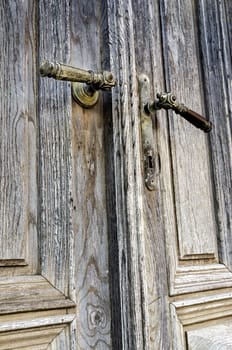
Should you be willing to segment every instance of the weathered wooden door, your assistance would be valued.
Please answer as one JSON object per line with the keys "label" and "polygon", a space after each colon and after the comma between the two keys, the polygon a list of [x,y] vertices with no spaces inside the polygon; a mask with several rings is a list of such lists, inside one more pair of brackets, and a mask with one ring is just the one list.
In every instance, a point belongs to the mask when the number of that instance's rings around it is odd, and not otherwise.
{"label": "weathered wooden door", "polygon": [[[128,348],[135,349],[232,349],[232,257],[231,253],[232,243],[232,205],[231,174],[232,167],[231,150],[231,105],[232,101],[231,80],[231,1],[176,0],[144,1],[136,1],[118,2],[117,15],[121,34],[112,60],[114,69],[118,72],[122,97],[118,109],[125,117],[121,126],[122,139],[121,152],[125,152],[126,193],[127,199],[128,240],[126,245],[128,259],[130,291],[128,298],[131,302],[131,327],[134,337]],[[151,163],[151,167],[155,167],[155,191],[148,191],[144,185],[139,166],[143,160],[138,144],[137,128],[138,118],[138,98],[139,90],[137,77],[142,73],[147,75],[152,83],[151,96],[154,100],[157,91],[171,91],[184,103],[192,109],[201,113],[213,122],[214,128],[208,136],[171,112],[159,111],[153,119],[154,151],[158,161]],[[116,38],[112,35],[111,43],[115,43]]]}
{"label": "weathered wooden door", "polygon": [[[232,35],[230,20],[232,9],[230,0],[200,0],[107,0],[13,1],[2,0],[0,6],[0,96],[1,126],[0,155],[1,186],[0,199],[0,349],[49,349],[53,350],[100,349],[148,350],[159,349],[230,349],[232,345],[232,269],[231,131],[231,44]],[[160,111],[153,117],[154,151],[156,161],[150,165],[155,167],[155,191],[149,191],[144,184],[143,153],[140,125],[139,88],[138,77],[146,73],[151,83],[151,101],[159,91],[173,91],[181,102],[210,119],[215,126],[209,136],[169,112]],[[112,93],[102,93],[100,100],[94,108],[87,110],[72,102],[70,84],[39,77],[39,63],[45,59],[67,63],[81,68],[95,70],[111,69],[118,82]]]}
{"label": "weathered wooden door", "polygon": [[88,112],[76,104],[72,104],[70,84],[47,79],[40,79],[39,72],[40,62],[45,59],[67,63],[71,62],[78,67],[96,70],[101,70],[102,30],[101,26],[103,6],[100,1],[14,1],[2,0],[0,4],[0,36],[1,50],[0,54],[1,157],[0,225],[1,229],[0,254],[0,349],[103,349],[110,348],[110,317],[108,271],[108,256],[105,179],[105,160],[103,137],[103,116],[102,99],[94,109]]}
{"label": "weathered wooden door", "polygon": [[[117,349],[224,349],[232,348],[232,257],[231,253],[232,207],[231,172],[232,167],[231,150],[231,92],[231,1],[175,0],[109,1],[109,23],[111,70],[116,74],[120,85],[113,91],[113,132],[115,175],[118,261],[111,269],[115,276],[119,275],[119,295],[121,311],[121,343],[116,341],[118,329],[115,323],[118,308],[112,305],[112,342]],[[139,130],[139,88],[138,77],[145,73],[151,81],[151,99],[155,98],[157,92],[171,91],[190,108],[204,115],[214,123],[213,131],[207,135],[171,112],[159,111],[153,119],[153,146],[156,160],[150,164],[155,168],[155,191],[148,191],[144,185],[142,140]],[[115,245],[110,240],[110,250]]]}

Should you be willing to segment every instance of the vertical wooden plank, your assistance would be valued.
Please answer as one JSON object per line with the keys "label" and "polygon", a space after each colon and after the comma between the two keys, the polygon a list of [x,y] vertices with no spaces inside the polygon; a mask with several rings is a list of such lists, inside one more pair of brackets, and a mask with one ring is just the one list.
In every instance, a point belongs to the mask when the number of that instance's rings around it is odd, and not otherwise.
{"label": "vertical wooden plank", "polygon": [[115,174],[107,176],[110,180],[107,193],[110,202],[109,207],[115,208],[109,219],[113,234],[110,238],[111,273],[116,272],[118,276],[112,287],[111,295],[117,297],[112,303],[112,317],[118,320],[119,327],[112,329],[112,341],[115,348],[130,349],[148,349],[149,345],[147,299],[145,274],[144,229],[142,195],[142,188],[143,184],[141,176],[140,132],[138,104],[137,81],[135,59],[135,44],[133,23],[134,19],[131,1],[105,1],[108,20],[108,50],[105,54],[106,59],[110,61],[110,68],[117,78],[118,86],[113,90],[112,117],[107,126],[108,130],[112,129],[107,138],[110,146],[107,150],[107,159],[113,163],[109,171]]}
{"label": "vertical wooden plank", "polygon": [[[170,349],[169,327],[168,324],[169,312],[167,299],[168,295],[166,258],[164,235],[164,222],[163,217],[165,214],[162,210],[162,177],[166,178],[171,175],[164,171],[169,159],[159,150],[165,142],[166,121],[165,115],[161,114],[153,118],[154,141],[153,146],[157,159],[155,173],[156,171],[156,187],[155,191],[148,191],[144,184],[144,195],[143,193],[144,207],[145,229],[143,233],[145,237],[145,248],[146,252],[145,256],[146,276],[149,317],[149,344],[151,349]],[[164,86],[163,65],[161,51],[162,44],[161,40],[160,15],[159,3],[154,1],[144,1],[138,0],[133,2],[134,21],[136,49],[135,53],[137,73],[145,73],[149,78],[151,82],[150,100],[154,99],[157,92],[164,90]],[[161,169],[159,166],[159,158],[161,164]],[[162,158],[158,157],[162,154]],[[142,18],[147,20],[140,20]]]}
{"label": "vertical wooden plank", "polygon": [[232,5],[230,1],[213,1],[210,3],[198,0],[198,6],[201,46],[201,53],[203,65],[203,74],[205,82],[204,86],[206,94],[207,111],[214,125],[210,140],[210,153],[212,161],[212,173],[214,178],[215,192],[215,206],[216,210],[220,253],[220,260],[231,269],[232,265],[232,255],[231,251],[232,241],[231,233],[232,227],[232,200],[232,189],[231,185],[232,181],[232,156],[231,152],[232,146],[232,139],[231,135],[232,125],[231,107],[232,95],[231,82],[232,72],[231,53],[232,47],[231,40],[232,36],[231,25],[231,21]]}
{"label": "vertical wooden plank", "polygon": [[[73,102],[72,128],[73,154],[73,213],[74,231],[76,244],[75,249],[75,275],[77,308],[77,347],[81,349],[111,349],[111,320],[109,287],[108,246],[108,232],[106,208],[106,194],[105,161],[103,107],[101,94],[100,100],[95,107],[89,110],[82,108]],[[81,68],[97,71],[101,70],[102,29],[101,1],[73,1],[71,3],[71,64]]]}
{"label": "vertical wooden plank", "polygon": [[[204,133],[193,127],[189,123],[173,114],[169,112],[170,130],[170,139],[175,200],[175,207],[177,221],[178,237],[180,259],[192,259],[217,258],[216,238],[213,201],[210,174],[210,169],[208,153],[207,138]],[[203,114],[204,106],[202,99],[202,78],[198,62],[199,56],[199,49],[197,44],[196,25],[193,2],[189,0],[170,3],[171,2],[161,0],[162,8],[163,34],[164,46],[164,53],[167,89],[177,95],[179,100],[191,108]]]}
{"label": "vertical wooden plank", "polygon": [[[35,15],[36,7],[34,2],[20,1],[15,3],[2,0],[0,8],[0,21],[1,25],[0,36],[1,47],[0,60],[0,112],[1,126],[0,149],[0,243],[0,266],[10,266],[25,265],[36,261],[37,251],[36,236],[37,214],[36,155],[36,67],[36,36]],[[29,251],[34,247],[34,255],[31,259],[26,256]]]}
{"label": "vertical wooden plank", "polygon": [[[120,283],[121,279],[120,270],[120,242],[118,238],[118,225],[116,209],[116,184],[117,180],[115,176],[114,151],[114,135],[112,109],[112,94],[111,92],[107,94],[105,93],[103,97],[104,109],[104,135],[105,157],[106,194],[107,213],[108,239],[109,273],[109,277],[111,308],[111,340],[113,349],[122,349],[125,344],[123,345],[122,327],[123,327],[122,320],[121,291],[121,287]],[[113,15],[113,13],[108,11],[108,5],[106,1],[102,1],[102,25],[103,31],[102,44],[103,42],[102,50],[102,64],[103,68],[110,71],[112,69],[111,64],[111,56],[109,26],[109,16]]]}
{"label": "vertical wooden plank", "polygon": [[[41,255],[41,269],[42,273],[54,286],[67,295],[68,295],[69,280],[69,261],[72,251],[69,246],[72,230],[70,221],[71,211],[71,183],[70,146],[71,140],[70,131],[71,109],[71,101],[70,84],[65,82],[56,81],[52,79],[44,78],[40,80],[39,103],[39,169],[40,195],[40,233]],[[40,62],[45,59],[55,61],[68,62],[70,54],[69,15],[69,2],[65,0],[57,2],[55,1],[45,1],[41,0],[39,3],[39,56]]]}
{"label": "vertical wooden plank", "polygon": [[[229,58],[228,54],[231,52],[232,48],[232,24],[231,20],[232,14],[232,3],[229,1],[223,1],[221,5],[221,20],[223,20],[223,27],[222,25],[223,32],[224,36],[223,34],[224,39],[223,41],[225,46],[224,47],[226,53],[226,57]],[[227,60],[227,64],[230,63],[230,60]],[[226,77],[229,78],[229,76]]]}

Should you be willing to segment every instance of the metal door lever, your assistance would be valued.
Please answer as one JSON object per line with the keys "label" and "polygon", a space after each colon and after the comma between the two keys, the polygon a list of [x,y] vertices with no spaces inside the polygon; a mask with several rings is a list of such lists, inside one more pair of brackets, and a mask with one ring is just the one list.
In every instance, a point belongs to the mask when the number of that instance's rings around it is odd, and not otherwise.
{"label": "metal door lever", "polygon": [[72,83],[72,94],[77,103],[86,108],[89,108],[93,106],[97,103],[99,96],[98,90],[109,90],[116,85],[116,81],[112,73],[107,71],[103,71],[102,73],[95,73],[92,71],[88,71],[68,65],[56,62],[44,61],[40,66],[40,73],[42,77],[51,77],[58,80],[71,81]]}
{"label": "metal door lever", "polygon": [[176,98],[177,97],[170,93],[158,93],[157,95],[157,99],[159,99],[151,103],[147,103],[144,107],[146,113],[151,114],[158,110],[163,108],[166,109],[171,109],[175,111],[175,113],[180,115],[189,122],[196,127],[204,131],[205,132],[210,132],[212,128],[212,123],[204,118],[204,117],[193,111],[187,107],[183,104],[177,102]]}
{"label": "metal door lever", "polygon": [[152,191],[156,189],[156,177],[159,173],[160,165],[159,156],[155,150],[154,145],[153,123],[151,118],[152,114],[161,109],[172,109],[196,127],[199,128],[205,132],[211,131],[212,127],[212,123],[197,113],[193,111],[177,101],[175,96],[170,93],[161,93],[157,94],[157,100],[150,103],[150,94],[151,88],[149,79],[147,75],[141,74],[138,78],[139,88],[140,108],[141,133],[143,154],[144,174],[145,186]]}

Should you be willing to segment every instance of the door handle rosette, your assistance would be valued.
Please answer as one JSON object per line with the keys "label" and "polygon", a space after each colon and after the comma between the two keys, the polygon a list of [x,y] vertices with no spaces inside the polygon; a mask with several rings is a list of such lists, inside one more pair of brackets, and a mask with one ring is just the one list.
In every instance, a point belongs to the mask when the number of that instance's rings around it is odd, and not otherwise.
{"label": "door handle rosette", "polygon": [[103,71],[102,73],[97,73],[90,71],[85,70],[61,63],[56,62],[44,61],[40,66],[40,73],[42,77],[46,77],[53,78],[57,80],[69,81],[72,82],[72,95],[76,102],[82,106],[82,107],[89,108],[95,105],[99,98],[99,90],[105,91],[109,90],[116,85],[116,81],[112,73],[107,71]]}

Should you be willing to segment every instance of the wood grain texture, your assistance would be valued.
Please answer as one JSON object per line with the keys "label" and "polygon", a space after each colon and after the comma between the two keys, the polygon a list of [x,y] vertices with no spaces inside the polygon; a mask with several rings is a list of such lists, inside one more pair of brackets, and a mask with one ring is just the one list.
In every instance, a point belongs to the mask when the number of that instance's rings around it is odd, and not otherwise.
{"label": "wood grain texture", "polygon": [[[5,266],[26,265],[30,263],[36,264],[37,248],[36,249],[37,212],[36,155],[36,77],[35,70],[36,54],[35,4],[27,1],[20,1],[16,4],[6,1],[2,1],[0,9],[0,20],[1,24],[0,39],[1,44],[0,65],[1,74],[0,81],[1,94],[0,99],[1,131],[0,154],[0,234],[0,265]],[[34,256],[29,258],[26,253],[34,247]],[[31,270],[35,270],[35,266],[31,266]]]}
{"label": "wood grain texture", "polygon": [[[226,346],[232,341],[231,334],[225,331],[231,328],[232,313],[231,304],[231,290],[229,289],[225,290],[201,293],[201,295],[194,294],[177,300],[170,303],[170,309],[171,313],[173,337],[172,338],[172,348],[175,350],[191,348],[192,345],[194,349],[208,349],[207,344],[213,347],[211,349],[217,349],[217,346],[221,345],[223,350],[224,349],[223,345]],[[188,339],[188,344],[186,343]]]}
{"label": "wood grain texture", "polygon": [[47,350],[50,343],[50,349],[55,349],[64,350],[71,349],[70,345],[71,339],[69,329],[69,324],[72,324],[75,317],[75,313],[66,313],[62,310],[54,309],[55,310],[41,311],[21,312],[17,314],[7,315],[0,316],[0,349],[26,349],[30,347],[36,349],[43,345]]}
{"label": "wood grain texture", "polygon": [[[231,272],[222,264],[215,264],[215,260],[207,259],[213,256],[217,258],[214,239],[217,233],[214,223],[215,212],[218,217],[219,227],[221,226],[220,253],[224,258],[223,263],[228,262],[230,241],[228,230],[229,224],[225,225],[225,220],[231,221],[231,200],[230,187],[231,181],[230,175],[231,160],[225,161],[225,157],[230,159],[230,126],[223,127],[222,118],[217,120],[218,127],[227,131],[220,138],[221,145],[212,140],[209,148],[204,136],[198,135],[199,131],[194,129],[183,121],[170,120],[170,142],[172,162],[170,166],[162,163],[162,170],[165,165],[166,175],[171,170],[173,178],[174,198],[172,196],[172,185],[165,176],[163,181],[165,190],[163,194],[165,211],[164,216],[166,231],[166,241],[171,281],[170,288],[171,294],[187,293],[224,287],[231,287]],[[227,21],[225,13],[223,18],[222,13],[223,5],[210,4],[202,1],[197,2],[173,3],[161,1],[164,52],[167,89],[179,95],[187,105],[192,102],[192,109],[205,110],[208,117],[213,123],[220,114],[213,116],[215,112],[212,106],[217,106],[218,113],[224,104],[229,112],[228,104],[231,99],[226,89],[215,88],[216,84],[220,84],[227,76],[224,70],[229,61],[228,54],[221,58],[221,47],[227,40],[225,25]],[[194,324],[201,321],[206,322],[213,318],[228,316],[227,311],[231,309],[224,300],[211,310],[208,302],[206,295],[203,304],[185,310],[186,321],[181,315],[180,309],[176,312],[175,306],[170,305],[173,331],[172,345],[175,350],[185,348],[183,322]],[[181,266],[176,266],[173,243],[179,248],[179,258],[197,259],[188,263],[181,262]],[[174,232],[175,216],[170,205],[170,198],[173,198],[176,207],[177,227],[178,240],[170,232]],[[211,135],[212,139],[219,133],[215,125]],[[218,153],[217,160],[210,166],[211,157],[215,158]],[[188,236],[193,227],[197,231]],[[226,182],[226,187],[222,185],[222,177]],[[220,26],[225,29],[222,37]],[[224,44],[224,53],[229,49]],[[212,173],[217,174],[217,178],[212,178]],[[217,198],[214,205],[215,188]],[[213,184],[213,196],[210,188]],[[181,201],[185,195],[186,202]],[[205,262],[201,267],[202,258]],[[192,8],[193,3],[198,6]],[[232,71],[226,68],[227,73]],[[181,304],[184,305],[184,297]],[[212,245],[207,243],[211,240]]]}
{"label": "wood grain texture", "polygon": [[181,266],[177,267],[175,273],[175,277],[173,283],[170,287],[170,295],[176,295],[181,294],[201,291],[210,289],[214,289],[232,286],[232,280],[231,271],[222,264],[209,264],[190,266]]}
{"label": "wood grain texture", "polygon": [[13,278],[1,278],[0,283],[0,314],[11,314],[19,312],[26,312],[40,310],[59,309],[65,309],[76,306],[74,303],[59,291],[52,286],[47,280],[40,276],[18,276]]}
{"label": "wood grain texture", "polygon": [[231,310],[232,298],[232,294],[231,289],[226,289],[219,291],[215,289],[214,291],[201,293],[197,294],[192,294],[185,298],[181,297],[176,298],[177,300],[172,301],[171,304],[174,308],[181,326],[186,328],[186,330],[199,328],[198,324],[205,324],[206,327],[209,324],[216,324],[218,319],[224,319],[228,318],[231,323],[232,308]]}
{"label": "wood grain texture", "polygon": [[65,326],[62,330],[53,340],[49,345],[47,349],[48,350],[65,350],[69,349],[71,350],[71,343],[70,338],[69,327]]}
{"label": "wood grain texture", "polygon": [[[39,209],[40,223],[41,272],[53,285],[66,295],[68,295],[70,273],[69,268],[69,260],[72,255],[71,238],[72,234],[71,219],[71,190],[71,140],[71,101],[70,84],[46,78],[41,78],[40,82],[39,101],[39,163],[40,205]],[[39,3],[39,61],[46,59],[60,61],[66,63],[69,61],[70,54],[69,13],[69,2],[64,0],[58,3],[55,1],[46,2],[41,0]]]}
{"label": "wood grain texture", "polygon": [[[202,340],[204,345],[206,346],[207,342],[212,346],[217,344],[226,345],[232,340],[231,335],[228,331],[224,340],[223,334],[225,334],[222,326],[222,333],[220,333],[220,325],[227,324],[227,329],[230,329],[232,317],[232,307],[231,309],[232,297],[231,288],[225,289],[216,289],[212,291],[191,294],[189,295],[174,297],[171,301],[170,305],[172,324],[173,335],[172,342],[173,349],[177,350],[186,348],[185,340],[191,338],[189,345],[200,346]],[[212,327],[215,331],[206,331]],[[216,330],[218,326],[218,333]],[[202,331],[202,338],[200,335]],[[207,347],[201,349],[206,349]]]}
{"label": "wood grain texture", "polygon": [[[46,43],[44,39],[44,29],[49,29],[38,16],[38,9],[40,5],[40,14],[45,21],[42,1],[38,5],[36,1],[19,1],[15,3],[4,1],[0,8],[2,30],[0,36],[3,49],[1,55],[0,65],[1,76],[0,80],[1,96],[1,128],[2,132],[1,143],[1,202],[0,206],[1,228],[1,251],[0,256],[1,274],[0,287],[1,291],[0,312],[0,349],[47,349],[48,345],[64,328],[67,324],[73,321],[75,314],[67,315],[70,309],[76,305],[56,288],[60,288],[67,294],[69,281],[68,272],[66,273],[68,257],[66,236],[70,233],[69,227],[70,215],[67,206],[62,207],[64,192],[59,174],[62,154],[66,164],[69,157],[67,149],[57,152],[57,133],[54,144],[50,141],[48,149],[39,137],[44,136],[45,125],[43,117],[48,115],[40,103],[42,123],[38,114],[38,48],[44,55],[46,50]],[[65,350],[70,340],[69,327],[55,341],[55,348]],[[50,220],[57,209],[53,202],[59,202],[58,215],[63,211],[68,215],[60,217],[62,224],[60,236],[56,235],[58,223]],[[38,273],[39,267],[38,248],[41,248],[42,272],[53,281],[56,287],[52,286],[45,278],[31,274]],[[41,187],[37,188],[37,176],[41,181],[44,163],[47,167],[48,172],[41,182]],[[59,117],[58,109],[53,99],[53,103],[48,103],[54,115]],[[69,145],[71,137],[64,137],[69,133],[65,131],[61,138],[61,145],[65,139]],[[49,37],[49,44],[56,36],[53,31],[45,34]],[[49,182],[61,188],[56,194]],[[57,163],[52,157],[58,155],[59,161],[58,172],[56,168]],[[47,214],[45,218],[49,221],[43,222],[43,205]],[[37,218],[41,213],[40,228],[37,227]],[[57,23],[53,13],[54,23],[63,25],[60,19]],[[38,209],[38,193],[41,188],[39,196],[41,202]],[[43,89],[39,100],[44,101]],[[53,263],[56,258],[60,259],[58,265]],[[39,32],[42,40],[38,43]],[[45,239],[38,244],[38,233],[40,240]],[[66,126],[70,119],[65,119]],[[56,247],[53,246],[55,236]],[[64,237],[62,244],[60,237]],[[50,178],[51,173],[56,175]],[[51,207],[54,211],[51,215]]]}
{"label": "wood grain texture", "polygon": [[[82,108],[73,102],[72,111],[73,189],[73,226],[75,238],[75,282],[74,291],[77,304],[77,325],[76,340],[78,349],[111,349],[111,320],[109,286],[108,247],[108,232],[106,206],[106,181],[105,172],[108,166],[105,162],[104,128],[102,96],[105,92],[101,92],[100,100],[94,108],[87,110]],[[101,71],[102,29],[102,24],[101,2],[92,1],[71,1],[71,10],[70,14],[71,24],[71,64],[88,70]]]}
{"label": "wood grain texture", "polygon": [[[57,338],[64,328],[63,324],[50,327],[44,327],[32,329],[26,329],[22,331],[12,332],[7,332],[0,334],[0,349],[3,350],[28,350],[26,349],[39,350],[52,349],[52,347],[48,348],[49,344]],[[58,349],[62,350],[68,349],[63,347],[57,348]]]}
{"label": "wood grain texture", "polygon": [[[186,348],[186,338],[194,349],[200,344],[219,344],[215,337],[221,330],[230,343],[232,299],[231,259],[231,167],[231,44],[232,32],[229,15],[232,9],[229,1],[152,0],[56,1],[28,1],[8,2],[4,0],[0,9],[1,26],[0,81],[0,118],[1,126],[0,159],[1,163],[0,220],[1,233],[0,252],[1,277],[0,282],[0,349],[25,349],[74,350],[78,349],[179,350]],[[204,113],[215,123],[209,144],[204,134],[176,116],[160,111],[153,117],[154,150],[158,160],[156,172],[156,190],[150,193],[144,188],[139,116],[139,106],[137,76],[141,73],[147,73],[152,83],[151,99],[157,92],[171,88],[178,98],[194,110]],[[45,58],[70,63],[81,68],[97,70],[110,69],[116,76],[119,85],[110,93],[101,93],[100,101],[92,110],[86,110],[71,102],[70,84],[37,78],[36,65]],[[217,258],[216,229],[218,229],[220,264]],[[41,266],[37,266],[37,251],[39,247]],[[200,332],[206,343],[199,341]],[[39,234],[39,244],[37,244],[37,225]],[[30,276],[36,272],[44,276]],[[217,226],[214,218],[216,212]]]}
{"label": "wood grain texture", "polygon": [[[215,221],[213,199],[212,192],[206,200],[206,195],[202,192],[203,197],[195,200],[192,197],[191,204],[188,208],[196,214],[199,210],[201,216],[206,219],[207,225],[202,222],[201,227],[203,231],[199,231],[199,236],[192,235],[190,240],[188,228],[182,231],[187,244],[192,249],[200,249],[202,253],[185,256],[181,253],[180,246],[183,242],[179,234],[180,229],[179,222],[176,211],[183,210],[184,206],[178,207],[176,200],[177,183],[172,180],[176,177],[182,183],[179,189],[184,195],[186,188],[185,183],[188,182],[189,189],[186,191],[192,192],[194,197],[197,192],[196,187],[198,181],[203,181],[199,174],[207,174],[209,182],[204,185],[211,191],[215,190],[210,186],[214,184],[210,171],[210,147],[208,147],[206,140],[203,140],[204,146],[204,157],[199,157],[202,152],[188,148],[183,152],[180,148],[176,148],[176,144],[189,141],[192,137],[196,138],[194,142],[190,141],[191,147],[202,138],[195,134],[195,129],[191,126],[184,128],[175,129],[175,125],[180,125],[185,124],[185,121],[169,120],[170,128],[167,126],[164,114],[160,110],[157,114],[157,128],[156,137],[161,163],[161,175],[160,179],[161,185],[162,211],[162,215],[165,232],[165,240],[168,263],[168,271],[170,283],[170,294],[187,293],[193,291],[217,288],[221,284],[224,286],[231,286],[232,281],[227,267],[222,266],[218,269],[216,264],[217,260],[216,235],[216,227],[214,224],[214,233],[211,232],[213,240],[208,235],[200,235],[205,229],[208,224],[207,215],[211,215],[212,223]],[[196,74],[199,86],[203,87],[201,69],[201,58],[199,46],[200,46],[197,28],[198,9],[194,7],[189,2],[179,13],[176,8],[161,2],[161,9],[162,17],[161,25],[163,33],[163,41],[164,59],[166,74],[166,84],[170,84],[171,79],[176,85],[185,83],[184,76],[186,76],[187,91],[189,88],[190,81]],[[182,32],[186,34],[181,38],[187,42],[191,39],[194,43],[194,51],[188,50],[181,55],[177,53],[175,66],[172,67],[168,60],[173,58],[174,53],[171,55],[172,50],[179,52],[178,45],[182,45],[179,37]],[[200,162],[205,161],[204,167],[199,172],[195,166],[195,169],[200,173],[192,178],[192,166],[193,152],[197,151]],[[185,164],[180,165],[182,170],[186,172],[185,178],[178,173],[178,163],[173,155],[173,149],[177,156],[183,157]],[[189,71],[181,61],[187,55],[191,56],[188,61],[193,63]],[[186,25],[183,15],[188,12],[189,8],[192,14]],[[209,264],[215,264],[217,272],[212,279],[210,275],[213,268]],[[208,211],[207,203],[209,199],[211,202],[210,207],[213,211],[205,216],[204,212]],[[210,254],[208,249],[208,242],[209,239],[215,248]],[[198,200],[202,200],[205,204],[204,208],[198,205]],[[189,216],[186,211],[184,219],[186,224],[188,222]],[[200,229],[199,223],[196,219],[196,230]],[[192,275],[193,268],[199,269],[199,274],[195,271]],[[198,88],[197,95],[200,101],[200,92]],[[175,33],[177,24],[181,27]],[[192,131],[195,136],[187,136]],[[196,99],[194,92],[191,98]],[[172,40],[170,39],[172,35],[176,37]],[[207,248],[204,253],[203,251],[206,246]],[[208,68],[205,65],[205,72]],[[205,102],[202,97],[202,103]],[[190,173],[187,177],[188,170]]]}
{"label": "wood grain texture", "polygon": [[210,136],[210,151],[212,162],[212,173],[214,180],[215,187],[214,192],[218,231],[218,239],[220,251],[220,260],[232,270],[232,256],[231,251],[232,239],[231,235],[232,225],[232,189],[231,185],[232,181],[232,139],[231,135],[232,125],[231,107],[232,103],[232,96],[231,83],[232,75],[231,52],[232,48],[231,43],[231,23],[230,16],[232,9],[231,1],[224,1],[220,2],[214,1],[210,3],[199,0],[198,6],[200,34],[202,62],[203,66],[203,73],[205,84],[205,95],[207,106],[207,111],[214,125],[214,129]]}
{"label": "wood grain texture", "polygon": [[213,350],[228,350],[232,348],[232,339],[231,335],[232,331],[232,324],[220,324],[213,326],[209,327],[205,327],[200,330],[194,330],[187,332],[187,341],[189,350],[202,350],[206,349]]}
{"label": "wood grain texture", "polygon": [[[209,257],[217,257],[216,238],[211,177],[210,179],[209,152],[207,144],[207,139],[204,133],[193,127],[182,119],[170,113],[170,143],[171,149],[173,177],[179,248],[179,254],[181,259],[189,259]],[[201,95],[202,91],[202,78],[199,69],[199,50],[197,42],[195,15],[193,4],[190,0],[171,4],[167,1],[163,1],[162,11],[163,27],[163,39],[166,76],[166,85],[167,89],[177,95],[179,100],[192,109],[201,113],[204,106]]]}
{"label": "wood grain texture", "polygon": [[36,312],[33,319],[33,317],[27,319],[14,321],[14,322],[9,321],[9,322],[6,321],[1,323],[1,333],[9,331],[22,330],[24,329],[37,328],[53,325],[59,325],[57,324],[63,325],[70,322],[74,319],[75,315],[72,314],[68,315],[63,314],[51,315],[46,315],[48,316],[43,315],[43,317],[37,317],[37,316]]}
{"label": "wood grain texture", "polygon": [[[164,173],[164,163],[167,163],[163,153],[161,159],[160,156],[164,141],[163,133],[167,131],[166,118],[164,114],[160,113],[153,117],[153,147],[155,155],[157,159],[155,163],[155,191],[148,191],[144,185],[144,175],[141,173],[143,184],[143,214],[145,222],[145,226],[143,234],[145,239],[145,260],[146,272],[145,276],[147,288],[147,299],[149,315],[149,345],[151,349],[170,349],[169,338],[169,312],[167,300],[168,293],[166,257],[164,235],[164,227],[162,205],[162,177],[171,176],[167,173]],[[140,72],[147,74],[151,81],[150,102],[155,98],[155,94],[159,91],[164,91],[164,86],[163,65],[161,51],[162,43],[160,21],[160,12],[159,3],[154,1],[139,1],[133,1],[134,32],[135,31],[135,53],[137,76]],[[141,18],[146,18],[146,20],[141,20]],[[161,163],[161,168],[159,165],[159,160]],[[143,162],[143,154],[141,160]]]}
{"label": "wood grain texture", "polygon": [[[112,316],[115,326],[112,330],[112,336],[113,348],[132,349],[149,349],[149,333],[147,300],[146,296],[144,227],[142,197],[143,181],[141,175],[140,133],[139,114],[139,105],[137,89],[137,77],[135,59],[135,45],[132,2],[118,1],[107,1],[105,10],[108,18],[108,35],[104,35],[109,45],[105,53],[105,61],[115,75],[118,82],[117,86],[112,92],[112,116],[108,113],[107,130],[112,130],[107,137],[108,150],[106,148],[108,164],[110,164],[108,176],[109,181],[107,191],[109,206],[112,210],[109,219],[112,235],[110,235],[110,269],[111,274],[115,273],[116,278],[111,287],[112,303]],[[114,321],[118,321],[118,329]]]}
{"label": "wood grain texture", "polygon": [[[75,286],[72,278],[74,266],[73,257],[73,234],[71,221],[72,209],[72,179],[71,156],[71,91],[69,83],[52,80],[45,78],[40,80],[39,103],[39,164],[40,204],[39,209],[41,270],[42,275],[46,277],[52,285],[68,297],[74,298],[72,291]],[[53,1],[48,2],[41,0],[39,4],[39,58],[40,62],[45,59],[69,63],[70,57],[70,2],[64,0],[59,2]],[[75,343],[76,334],[66,330],[61,336],[57,337],[51,345],[51,349],[59,349],[63,350]]]}

